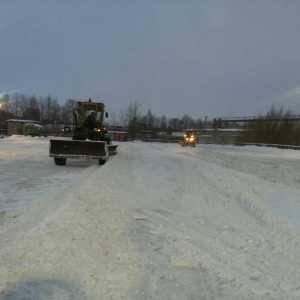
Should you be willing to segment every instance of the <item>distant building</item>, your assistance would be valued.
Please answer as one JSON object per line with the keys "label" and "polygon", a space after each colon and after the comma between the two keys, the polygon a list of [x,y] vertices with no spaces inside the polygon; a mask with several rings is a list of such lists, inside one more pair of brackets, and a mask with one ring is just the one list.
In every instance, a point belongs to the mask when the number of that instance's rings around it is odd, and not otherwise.
{"label": "distant building", "polygon": [[33,120],[26,120],[14,119],[10,119],[6,121],[8,125],[7,128],[7,134],[10,136],[15,134],[18,135],[22,135],[27,134],[26,129],[25,129],[27,124],[35,124],[39,125],[40,123],[40,122]]}

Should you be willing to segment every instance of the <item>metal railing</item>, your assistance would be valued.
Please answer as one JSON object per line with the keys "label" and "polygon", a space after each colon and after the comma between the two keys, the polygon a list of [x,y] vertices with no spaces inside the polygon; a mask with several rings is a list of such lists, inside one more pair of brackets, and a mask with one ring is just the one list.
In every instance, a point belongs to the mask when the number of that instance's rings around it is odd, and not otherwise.
{"label": "metal railing", "polygon": [[224,122],[228,123],[233,122],[244,122],[263,121],[291,121],[289,120],[296,121],[300,121],[300,115],[289,115],[287,116],[258,116],[252,117],[254,116],[248,117],[225,117],[215,118],[214,117],[213,122]]}

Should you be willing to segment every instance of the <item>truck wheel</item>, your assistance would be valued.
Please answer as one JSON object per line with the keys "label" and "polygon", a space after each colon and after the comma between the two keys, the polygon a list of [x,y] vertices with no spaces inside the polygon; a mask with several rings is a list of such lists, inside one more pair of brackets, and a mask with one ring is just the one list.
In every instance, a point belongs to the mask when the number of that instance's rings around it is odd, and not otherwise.
{"label": "truck wheel", "polygon": [[107,160],[101,159],[99,159],[99,165],[104,165],[106,161]]}
{"label": "truck wheel", "polygon": [[58,165],[65,165],[67,160],[67,158],[54,158],[55,164]]}

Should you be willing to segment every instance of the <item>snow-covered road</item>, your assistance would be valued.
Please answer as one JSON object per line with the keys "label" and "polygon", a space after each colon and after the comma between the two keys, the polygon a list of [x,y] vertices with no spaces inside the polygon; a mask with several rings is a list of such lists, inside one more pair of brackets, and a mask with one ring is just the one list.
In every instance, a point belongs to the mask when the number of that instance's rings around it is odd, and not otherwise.
{"label": "snow-covered road", "polygon": [[96,161],[69,160],[66,166],[55,166],[53,160],[48,157],[48,139],[13,137],[0,140],[1,175],[0,192],[1,235],[0,248],[0,299],[221,299],[300,299],[300,151],[288,150],[210,145],[200,145],[195,148],[183,148],[176,144],[142,143],[120,143],[117,155],[113,157],[103,166],[99,166]]}

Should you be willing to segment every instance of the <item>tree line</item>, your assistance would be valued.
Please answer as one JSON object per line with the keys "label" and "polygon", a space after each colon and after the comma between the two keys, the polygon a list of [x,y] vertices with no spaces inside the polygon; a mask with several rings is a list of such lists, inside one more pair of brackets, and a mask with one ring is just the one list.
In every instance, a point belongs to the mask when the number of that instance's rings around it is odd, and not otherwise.
{"label": "tree line", "polygon": [[285,111],[282,105],[280,109],[276,109],[273,104],[268,113],[260,118],[258,118],[254,121],[248,124],[248,130],[244,131],[238,141],[241,142],[251,143],[268,144],[291,145],[300,145],[300,116],[294,116],[290,110]]}
{"label": "tree line", "polygon": [[[68,99],[62,104],[55,98],[51,96],[37,98],[35,95],[29,96],[17,93],[13,96],[6,94],[1,97],[0,102],[0,124],[4,124],[7,119],[15,118],[20,119],[35,120],[40,122],[43,124],[73,124],[73,113],[76,108],[78,99]],[[200,119],[192,119],[189,115],[185,115],[181,118],[168,118],[164,115],[158,116],[153,113],[149,109],[145,115],[141,113],[139,102],[130,102],[126,108],[120,110],[120,111],[117,115],[114,111],[110,115],[110,125],[113,126],[127,127],[133,130],[150,129],[156,128],[165,129],[170,128],[174,129],[197,128],[201,128],[205,122]]]}
{"label": "tree line", "polygon": [[43,124],[62,123],[68,124],[72,121],[73,115],[73,111],[76,106],[76,99],[67,99],[63,105],[60,104],[57,99],[50,96],[37,98],[36,96],[27,96],[23,94],[16,94],[12,97],[8,94],[3,95],[0,100],[1,108],[1,112],[2,118],[10,118],[25,119],[39,121]]}
{"label": "tree line", "polygon": [[[62,104],[55,98],[51,96],[37,98],[36,96],[28,96],[16,93],[13,97],[8,94],[2,95],[0,99],[0,129],[6,129],[6,119],[23,119],[40,121],[43,125],[50,124],[62,124],[69,125],[73,124],[73,113],[76,108],[78,99],[68,99]],[[247,130],[244,130],[237,142],[274,144],[293,145],[300,145],[300,115],[298,120],[294,118],[290,110],[285,111],[282,105],[278,110],[273,105],[267,114],[259,117],[255,120],[248,123]],[[204,121],[200,118],[195,120],[186,114],[181,118],[168,118],[166,115],[156,116],[149,108],[146,114],[141,113],[139,102],[130,102],[127,107],[121,109],[119,113],[110,112],[110,126],[115,127],[127,127],[130,133],[135,134],[143,130],[155,130],[180,130],[189,128],[198,129],[205,127],[212,127],[212,122],[206,119]]]}

